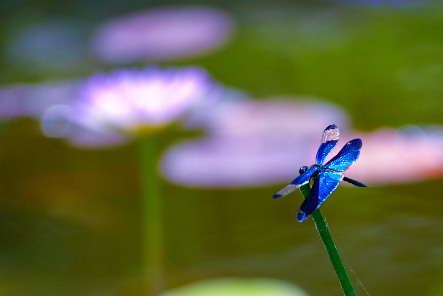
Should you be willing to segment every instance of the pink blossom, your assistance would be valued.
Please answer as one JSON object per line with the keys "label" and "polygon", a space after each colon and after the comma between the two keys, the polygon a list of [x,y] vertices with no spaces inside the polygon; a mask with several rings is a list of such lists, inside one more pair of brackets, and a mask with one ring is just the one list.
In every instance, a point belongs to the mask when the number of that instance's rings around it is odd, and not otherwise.
{"label": "pink blossom", "polygon": [[297,175],[300,166],[313,162],[320,139],[321,132],[330,122],[335,122],[345,129],[346,125],[346,116],[338,107],[324,103],[283,99],[260,101],[241,101],[221,102],[210,110],[206,110],[200,119],[193,122],[206,127],[208,136],[199,140],[185,142],[169,149],[162,160],[162,169],[164,177],[175,183],[192,186],[225,187],[234,187],[264,185],[289,181]]}
{"label": "pink blossom", "polygon": [[198,68],[164,68],[149,67],[144,69],[125,69],[115,70],[110,73],[100,73],[83,80],[34,84],[23,84],[0,89],[0,119],[9,119],[21,117],[32,117],[41,119],[41,127],[44,134],[50,137],[64,137],[70,143],[76,146],[94,148],[110,147],[123,144],[131,140],[134,136],[133,132],[138,129],[149,128],[159,128],[181,118],[196,109],[212,104],[224,93],[224,88],[213,81],[205,70]]}
{"label": "pink blossom", "polygon": [[358,137],[362,138],[363,144],[359,160],[347,171],[347,176],[370,185],[377,184],[410,182],[443,175],[443,130],[440,126],[432,129],[404,128],[397,130],[387,128],[371,133],[359,133],[346,131],[346,116],[339,108],[325,104],[309,102],[274,100],[272,101],[246,101],[223,103],[206,113],[193,124],[206,126],[207,136],[198,140],[184,142],[168,150],[162,161],[162,171],[165,178],[175,183],[190,186],[217,187],[237,187],[263,185],[289,182],[298,175],[298,170],[302,165],[313,165],[323,129],[330,124],[335,123],[340,127],[341,137],[339,144],[331,153],[327,160],[336,155],[341,148],[348,140]]}
{"label": "pink blossom", "polygon": [[181,117],[195,108],[209,104],[217,99],[222,89],[211,80],[207,72],[199,68],[169,68],[163,69],[152,67],[143,69],[129,69],[115,70],[110,73],[101,73],[94,75],[82,83],[79,88],[79,95],[70,103],[71,111],[71,120],[80,125],[96,131],[110,130],[133,131],[144,127],[157,128],[165,125]]}
{"label": "pink blossom", "polygon": [[226,42],[230,35],[233,25],[232,19],[225,13],[219,10],[205,7],[177,7],[161,8],[133,14],[109,22],[98,29],[93,39],[93,50],[96,56],[106,62],[117,63],[133,62],[139,60],[162,60],[199,54],[220,46]]}
{"label": "pink blossom", "polygon": [[350,168],[347,175],[362,181],[374,184],[395,183],[403,183],[437,177],[443,175],[443,129],[439,127],[431,129],[420,129],[415,127],[412,133],[410,128],[397,130],[390,128],[384,128],[369,134],[356,134],[363,139],[363,147],[357,163]]}

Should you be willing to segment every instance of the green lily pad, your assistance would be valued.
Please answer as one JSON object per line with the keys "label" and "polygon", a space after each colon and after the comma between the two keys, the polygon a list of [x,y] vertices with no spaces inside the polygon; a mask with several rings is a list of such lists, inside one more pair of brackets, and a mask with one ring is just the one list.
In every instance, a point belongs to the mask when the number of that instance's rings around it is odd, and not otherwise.
{"label": "green lily pad", "polygon": [[226,279],[219,279],[207,280],[194,283],[168,291],[162,294],[162,296],[308,296],[308,294],[300,288],[292,284],[283,281],[264,278],[241,279],[235,278],[228,278]]}

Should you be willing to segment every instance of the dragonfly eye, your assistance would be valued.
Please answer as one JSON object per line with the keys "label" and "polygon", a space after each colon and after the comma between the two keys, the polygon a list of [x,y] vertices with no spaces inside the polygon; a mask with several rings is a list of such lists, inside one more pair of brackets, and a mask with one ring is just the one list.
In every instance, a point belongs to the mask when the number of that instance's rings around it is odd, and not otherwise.
{"label": "dragonfly eye", "polygon": [[305,173],[308,169],[308,167],[306,166],[302,166],[299,170],[299,174],[301,174]]}

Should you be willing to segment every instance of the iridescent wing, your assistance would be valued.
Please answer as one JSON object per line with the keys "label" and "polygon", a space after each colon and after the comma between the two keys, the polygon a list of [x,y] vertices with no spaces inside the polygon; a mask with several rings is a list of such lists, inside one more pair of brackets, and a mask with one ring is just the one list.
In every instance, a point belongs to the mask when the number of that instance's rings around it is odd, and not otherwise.
{"label": "iridescent wing", "polygon": [[312,175],[317,171],[318,171],[318,167],[317,166],[313,166],[300,175],[296,178],[289,184],[285,187],[273,195],[273,199],[278,198],[287,195],[291,193],[302,185],[307,183]]}
{"label": "iridescent wing", "polygon": [[324,169],[325,168],[336,171],[343,172],[349,168],[349,166],[353,164],[358,158],[360,153],[360,149],[362,148],[362,143],[361,139],[357,138],[350,141],[343,147],[337,155],[324,165]]}
{"label": "iridescent wing", "polygon": [[332,124],[327,127],[324,131],[322,137],[321,144],[318,150],[316,157],[316,164],[321,165],[322,165],[326,158],[337,143],[339,139],[339,131],[338,127],[334,124]]}
{"label": "iridescent wing", "polygon": [[338,186],[343,177],[343,173],[332,172],[321,170],[308,196],[304,201],[301,206],[299,212],[298,210],[297,218],[300,223],[304,221],[313,214]]}

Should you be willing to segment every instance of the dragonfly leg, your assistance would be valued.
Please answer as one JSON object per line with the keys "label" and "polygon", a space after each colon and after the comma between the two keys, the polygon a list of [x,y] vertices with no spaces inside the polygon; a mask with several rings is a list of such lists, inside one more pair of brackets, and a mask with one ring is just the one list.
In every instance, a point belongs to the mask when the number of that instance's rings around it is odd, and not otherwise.
{"label": "dragonfly leg", "polygon": [[343,180],[356,186],[363,187],[367,187],[369,186],[365,184],[360,182],[347,177],[344,177]]}

